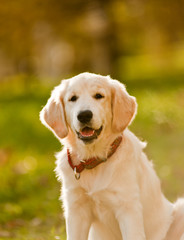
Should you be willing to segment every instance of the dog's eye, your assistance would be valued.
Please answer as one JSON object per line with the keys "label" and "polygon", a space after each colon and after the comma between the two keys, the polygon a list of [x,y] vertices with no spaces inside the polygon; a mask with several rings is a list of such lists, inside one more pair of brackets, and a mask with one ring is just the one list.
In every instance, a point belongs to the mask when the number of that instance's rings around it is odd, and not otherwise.
{"label": "dog's eye", "polygon": [[78,97],[76,95],[72,96],[69,100],[69,101],[73,102],[77,101]]}
{"label": "dog's eye", "polygon": [[105,97],[99,93],[96,93],[94,96],[95,99],[101,99]]}

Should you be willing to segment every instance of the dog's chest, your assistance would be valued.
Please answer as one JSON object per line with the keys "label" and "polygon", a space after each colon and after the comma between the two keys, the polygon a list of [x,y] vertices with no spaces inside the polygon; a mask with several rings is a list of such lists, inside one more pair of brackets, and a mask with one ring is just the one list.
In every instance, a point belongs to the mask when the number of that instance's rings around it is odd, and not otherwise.
{"label": "dog's chest", "polygon": [[98,219],[102,222],[106,222],[105,221],[109,222],[109,218],[110,219],[114,218],[114,202],[113,193],[106,190],[101,190],[103,191],[100,191],[93,193],[88,192],[88,198],[90,203],[91,209],[92,212],[94,217]]}
{"label": "dog's chest", "polygon": [[113,182],[118,180],[120,183],[122,179],[115,179],[115,177],[113,177],[113,173],[112,169],[107,167],[108,168],[101,168],[103,171],[98,174],[96,174],[94,178],[93,171],[88,172],[86,171],[86,175],[81,176],[80,182],[80,186],[84,191],[84,193],[87,197],[91,205],[92,210],[95,216],[98,217],[98,215],[105,215],[114,214],[115,211],[118,206],[123,200],[127,194],[126,192],[127,188],[126,185],[124,186],[123,182],[120,184],[116,184]]}

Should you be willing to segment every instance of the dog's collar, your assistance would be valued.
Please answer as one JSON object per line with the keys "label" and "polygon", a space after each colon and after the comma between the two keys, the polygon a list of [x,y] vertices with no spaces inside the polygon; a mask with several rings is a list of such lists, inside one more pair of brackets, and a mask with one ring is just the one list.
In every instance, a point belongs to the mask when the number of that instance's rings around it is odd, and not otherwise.
{"label": "dog's collar", "polygon": [[115,139],[115,140],[110,146],[109,152],[108,153],[107,158],[103,159],[97,158],[99,157],[94,157],[89,159],[83,160],[81,160],[81,163],[77,165],[73,165],[69,149],[67,149],[68,162],[70,166],[73,170],[75,175],[75,178],[78,180],[80,177],[80,173],[85,169],[92,169],[96,167],[98,165],[104,162],[113,155],[119,146],[122,140],[122,136],[120,136]]}

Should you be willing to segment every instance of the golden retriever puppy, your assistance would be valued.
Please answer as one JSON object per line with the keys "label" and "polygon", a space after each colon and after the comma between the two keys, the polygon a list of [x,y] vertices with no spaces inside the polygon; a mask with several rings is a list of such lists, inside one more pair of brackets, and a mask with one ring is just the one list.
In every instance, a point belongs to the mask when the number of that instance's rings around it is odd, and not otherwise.
{"label": "golden retriever puppy", "polygon": [[61,84],[54,89],[49,100],[41,112],[40,117],[43,124],[51,130],[64,146],[63,150],[57,156],[57,163],[56,172],[59,179],[62,183],[62,197],[66,222],[67,240],[165,240],[179,240],[184,239],[184,201],[180,200],[176,205],[172,204],[166,199],[162,193],[159,180],[155,172],[151,163],[143,151],[145,144],[142,142],[131,132],[127,128],[135,116],[137,107],[136,99],[128,94],[123,84],[111,79],[109,76],[104,76],[88,73],[82,73],[70,79],[61,81]]}

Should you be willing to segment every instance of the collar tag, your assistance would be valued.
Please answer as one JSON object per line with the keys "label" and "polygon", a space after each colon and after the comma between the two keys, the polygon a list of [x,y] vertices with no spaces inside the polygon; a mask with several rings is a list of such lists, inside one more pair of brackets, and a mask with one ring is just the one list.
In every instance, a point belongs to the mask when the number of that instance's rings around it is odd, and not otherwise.
{"label": "collar tag", "polygon": [[73,171],[74,171],[74,173],[76,180],[79,180],[80,178],[80,173],[77,172],[77,168],[75,167]]}

